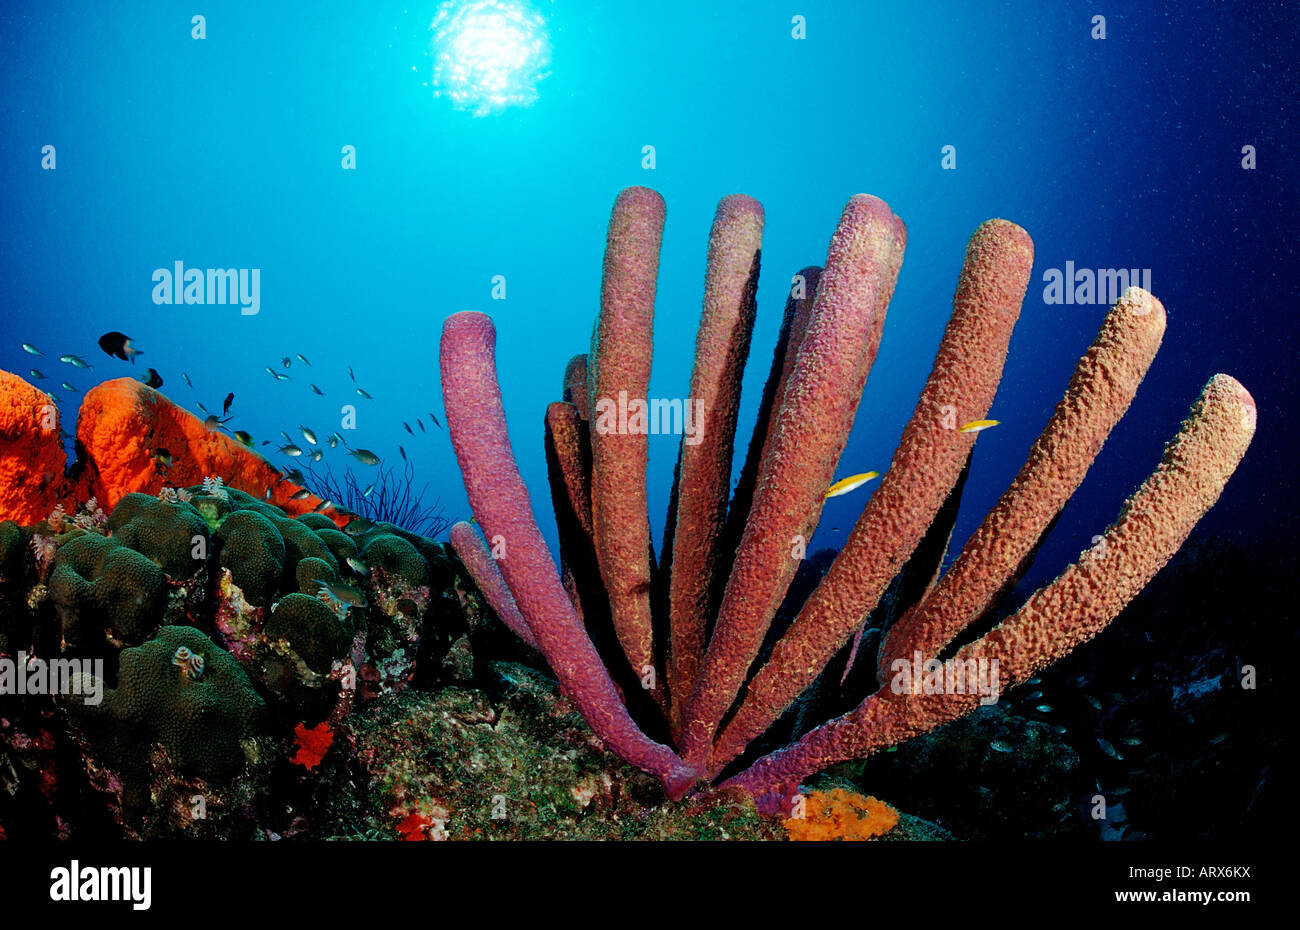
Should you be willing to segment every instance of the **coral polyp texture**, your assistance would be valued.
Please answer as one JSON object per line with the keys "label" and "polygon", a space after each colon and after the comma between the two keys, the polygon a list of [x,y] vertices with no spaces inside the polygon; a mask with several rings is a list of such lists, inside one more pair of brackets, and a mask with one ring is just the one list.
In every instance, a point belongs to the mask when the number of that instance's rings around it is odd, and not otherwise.
{"label": "coral polyp texture", "polygon": [[[746,196],[728,196],[719,205],[709,242],[704,302],[688,403],[698,404],[702,433],[682,440],[661,553],[652,550],[646,490],[647,416],[655,289],[665,206],[655,191],[632,187],[618,195],[609,226],[599,313],[588,353],[565,366],[562,398],[545,411],[546,448],[560,541],[560,569],[546,549],[510,444],[496,371],[494,325],[484,313],[457,313],[442,327],[441,372],[449,429],[473,511],[492,551],[468,524],[453,528],[451,542],[500,616],[543,653],[561,687],[609,750],[659,779],[669,797],[728,790],[748,793],[765,814],[788,817],[800,783],[837,763],[862,758],[956,719],[980,706],[989,672],[995,695],[1028,679],[1104,629],[1170,559],[1221,493],[1255,433],[1255,404],[1246,389],[1226,374],[1211,378],[1157,466],[1091,548],[1002,622],[974,639],[971,628],[1016,581],[1135,395],[1165,333],[1165,308],[1147,291],[1132,287],[1113,305],[1017,477],[943,574],[940,570],[981,422],[989,415],[1033,264],[1033,241],[1019,225],[995,218],[981,225],[969,240],[949,320],[930,375],[889,467],[826,575],[788,624],[773,626],[820,517],[874,360],[906,245],[905,225],[879,198],[857,194],[845,207],[822,267],[805,268],[795,278],[746,461],[730,496],[741,378],[749,351],[764,218],[761,205]],[[762,755],[775,725],[846,654],[836,678],[866,675],[875,682],[855,708]],[[889,601],[879,641],[864,636],[864,624]],[[894,674],[901,664],[928,670],[913,677]]]}

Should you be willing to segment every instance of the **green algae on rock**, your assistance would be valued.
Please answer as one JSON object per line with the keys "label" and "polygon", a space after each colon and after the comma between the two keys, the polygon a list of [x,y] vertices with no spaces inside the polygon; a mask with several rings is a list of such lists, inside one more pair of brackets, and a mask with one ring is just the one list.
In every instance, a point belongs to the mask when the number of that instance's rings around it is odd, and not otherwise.
{"label": "green algae on rock", "polygon": [[328,821],[321,826],[338,838],[543,840],[548,839],[738,840],[779,839],[784,835],[779,823],[761,818],[749,800],[718,797],[705,802],[664,803],[655,780],[609,755],[547,676],[521,664],[493,664],[498,683],[495,694],[453,686],[434,693],[411,691],[389,695],[362,708],[345,724],[345,736],[356,745],[356,793],[330,795]]}

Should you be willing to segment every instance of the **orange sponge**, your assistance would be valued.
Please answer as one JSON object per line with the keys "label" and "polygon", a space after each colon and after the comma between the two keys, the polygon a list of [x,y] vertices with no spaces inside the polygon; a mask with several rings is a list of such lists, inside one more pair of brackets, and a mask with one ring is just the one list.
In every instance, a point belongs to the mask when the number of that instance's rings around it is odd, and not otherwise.
{"label": "orange sponge", "polygon": [[64,497],[67,490],[64,474],[66,456],[59,438],[60,426],[59,411],[49,396],[15,375],[0,370],[0,519],[12,519],[21,524],[32,524],[44,519]]}
{"label": "orange sponge", "polygon": [[[74,486],[64,475],[66,457],[59,439],[59,412],[47,395],[15,375],[0,371],[0,518],[30,524],[42,520],[61,502],[69,513],[91,496],[108,512],[128,492],[158,493],[163,487],[186,487],[201,484],[205,477],[220,477],[224,484],[267,500],[294,516],[312,510],[322,502],[315,496],[291,499],[301,486],[285,481],[270,462],[220,430],[209,430],[204,422],[155,390],[129,377],[107,381],[89,390],[83,401],[76,430],[84,466]],[[157,450],[167,450],[172,464],[164,470],[157,463]],[[341,523],[338,513],[326,514]]]}
{"label": "orange sponge", "polygon": [[815,791],[804,796],[804,816],[783,820],[789,839],[797,841],[849,840],[864,840],[885,834],[897,825],[899,818],[897,810],[873,797],[867,797],[842,789],[834,789],[828,793]]}

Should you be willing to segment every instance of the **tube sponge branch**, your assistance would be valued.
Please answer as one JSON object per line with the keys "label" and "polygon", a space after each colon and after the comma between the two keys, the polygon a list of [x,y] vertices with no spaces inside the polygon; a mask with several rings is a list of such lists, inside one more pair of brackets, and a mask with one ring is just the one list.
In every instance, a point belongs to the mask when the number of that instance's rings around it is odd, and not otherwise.
{"label": "tube sponge branch", "polygon": [[[945,573],[939,574],[943,545],[978,431],[962,428],[988,416],[1032,269],[1033,244],[1025,230],[1003,219],[984,222],[969,240],[949,322],[931,373],[889,468],[832,566],[761,664],[757,660],[816,526],[877,350],[906,242],[904,225],[880,199],[858,194],[846,205],[823,268],[808,267],[795,278],[748,456],[728,505],[740,384],[752,331],[763,222],[762,206],[737,194],[720,203],[709,242],[704,304],[690,389],[708,430],[681,449],[660,560],[651,552],[645,491],[646,435],[602,429],[597,412],[622,392],[645,410],[652,343],[653,302],[665,206],[656,192],[632,187],[619,195],[610,222],[599,316],[588,356],[572,359],[563,373],[563,398],[545,410],[547,454],[562,550],[563,580],[542,540],[511,450],[496,376],[492,322],[482,313],[456,313],[443,326],[441,364],[449,430],[473,509],[492,549],[466,524],[452,533],[468,569],[505,621],[540,648],[566,693],[612,752],[661,780],[670,799],[710,786],[749,793],[770,816],[786,815],[802,780],[836,763],[869,755],[957,718],[979,706],[983,689],[963,685],[975,668],[992,669],[994,695],[1023,681],[1103,630],[1171,558],[1222,491],[1255,433],[1255,406],[1247,390],[1226,374],[1212,377],[1156,469],[1094,546],[1002,623],[943,662],[940,689],[890,675],[898,660],[936,659],[1017,580],[1134,396],[1163,338],[1167,318],[1159,300],[1132,287],[1111,308],[1023,468]],[[854,659],[875,667],[878,689],[849,711],[729,777],[722,774],[799,699],[852,639]],[[878,656],[858,657],[854,637],[899,572],[924,574],[914,599],[886,631]],[[673,747],[653,741],[634,719],[629,707],[666,718],[642,721],[650,732],[671,732]],[[614,681],[639,681],[652,700],[633,701]],[[596,628],[611,624],[603,654],[593,644]]]}

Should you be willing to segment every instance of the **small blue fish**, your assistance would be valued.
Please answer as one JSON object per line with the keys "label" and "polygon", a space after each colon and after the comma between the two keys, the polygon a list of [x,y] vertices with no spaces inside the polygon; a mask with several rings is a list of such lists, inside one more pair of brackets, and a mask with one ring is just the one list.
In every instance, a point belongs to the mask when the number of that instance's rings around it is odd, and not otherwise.
{"label": "small blue fish", "polygon": [[1107,740],[1103,738],[1098,738],[1097,743],[1100,749],[1108,756],[1118,761],[1122,761],[1123,757],[1115,747]]}

